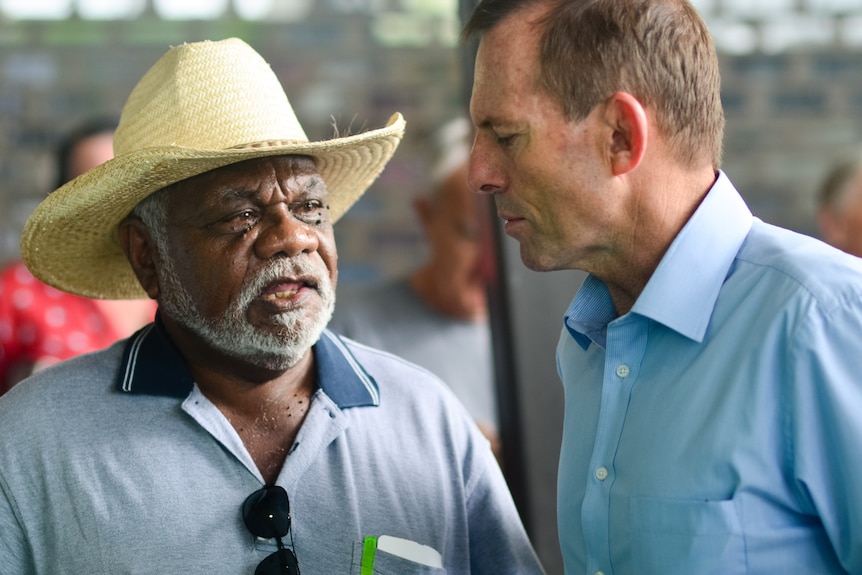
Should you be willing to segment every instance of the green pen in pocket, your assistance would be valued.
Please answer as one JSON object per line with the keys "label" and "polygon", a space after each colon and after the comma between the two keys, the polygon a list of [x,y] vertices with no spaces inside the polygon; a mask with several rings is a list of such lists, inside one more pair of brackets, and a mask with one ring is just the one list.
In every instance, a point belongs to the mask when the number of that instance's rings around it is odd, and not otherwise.
{"label": "green pen in pocket", "polygon": [[373,575],[374,566],[374,562],[377,546],[377,537],[369,537],[364,538],[360,575]]}

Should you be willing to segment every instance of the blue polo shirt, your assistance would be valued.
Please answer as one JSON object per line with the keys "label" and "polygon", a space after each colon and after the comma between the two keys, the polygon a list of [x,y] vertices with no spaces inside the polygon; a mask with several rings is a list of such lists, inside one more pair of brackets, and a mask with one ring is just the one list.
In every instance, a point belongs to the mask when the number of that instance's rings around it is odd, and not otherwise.
{"label": "blue polo shirt", "polygon": [[[133,336],[124,348],[121,364],[123,368],[116,379],[116,390],[126,393],[173,397],[183,399],[195,390],[195,386],[192,375],[179,351],[168,336],[158,315],[156,321],[143,328]],[[327,330],[313,348],[318,386],[342,409],[346,408],[379,405],[379,393],[376,382],[358,363],[341,338]]]}
{"label": "blue polo shirt", "polygon": [[559,531],[567,574],[604,573],[608,575],[862,573],[862,262],[811,238],[766,224],[753,217],[726,176],[722,174],[668,251],[630,312],[617,318],[605,284],[589,276],[567,310],[557,352],[558,369],[565,388],[565,423],[559,475]]}
{"label": "blue polo shirt", "polygon": [[[244,528],[240,507],[247,496],[264,485],[262,477],[233,427],[195,384],[179,352],[156,321],[128,340],[105,350],[57,364],[20,383],[0,400],[0,571],[12,573],[200,573],[251,574],[259,562],[276,549],[274,541],[257,539]],[[277,481],[289,494],[293,527],[284,542],[295,551],[303,575],[359,574],[368,537],[393,536],[434,548],[441,556],[445,572],[378,550],[372,573],[538,573],[542,572],[490,449],[470,418],[445,385],[429,373],[391,355],[368,348],[326,331],[313,349],[319,387]]]}

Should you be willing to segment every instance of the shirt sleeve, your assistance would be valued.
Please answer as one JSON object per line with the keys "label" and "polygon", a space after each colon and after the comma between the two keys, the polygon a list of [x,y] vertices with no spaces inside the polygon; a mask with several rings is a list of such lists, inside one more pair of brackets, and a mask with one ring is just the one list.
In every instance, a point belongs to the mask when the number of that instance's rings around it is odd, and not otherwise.
{"label": "shirt sleeve", "polygon": [[528,537],[503,475],[485,439],[476,439],[474,434],[474,465],[468,485],[468,505],[471,575],[518,575],[545,574]]}
{"label": "shirt sleeve", "polygon": [[792,385],[786,426],[789,452],[787,456],[792,463],[797,493],[802,509],[819,518],[842,565],[850,573],[862,574],[862,516],[859,512],[862,507],[862,405],[862,296],[858,290],[838,300],[837,305],[825,310],[816,306],[801,323],[787,360]]}
{"label": "shirt sleeve", "polygon": [[18,520],[18,516],[11,501],[7,484],[2,476],[0,476],[0,572],[5,573],[28,574],[37,572],[36,570],[26,537]]}

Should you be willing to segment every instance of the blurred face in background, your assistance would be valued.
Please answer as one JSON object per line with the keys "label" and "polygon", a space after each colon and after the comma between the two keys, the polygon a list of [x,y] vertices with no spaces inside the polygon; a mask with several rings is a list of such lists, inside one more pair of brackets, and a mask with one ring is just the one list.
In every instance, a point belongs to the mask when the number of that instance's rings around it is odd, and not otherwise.
{"label": "blurred face in background", "polygon": [[113,158],[113,132],[105,132],[103,133],[95,134],[79,142],[72,151],[69,158],[67,168],[69,175],[73,178]]}
{"label": "blurred face in background", "polygon": [[467,166],[465,162],[442,182],[435,195],[418,199],[416,206],[425,234],[430,253],[429,264],[435,273],[437,292],[445,295],[450,314],[464,319],[474,319],[486,316],[486,290],[493,272],[488,211],[485,207],[486,198],[471,193],[467,186]]}
{"label": "blurred face in background", "polygon": [[824,240],[834,246],[855,256],[862,257],[862,170],[858,170],[855,175],[845,182],[833,201],[821,208],[818,221]]}

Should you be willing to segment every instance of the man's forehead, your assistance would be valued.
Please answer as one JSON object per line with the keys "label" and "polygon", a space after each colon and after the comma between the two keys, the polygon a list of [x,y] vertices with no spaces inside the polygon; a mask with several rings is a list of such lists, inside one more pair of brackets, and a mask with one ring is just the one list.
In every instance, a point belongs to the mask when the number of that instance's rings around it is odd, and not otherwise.
{"label": "man's forehead", "polygon": [[311,174],[318,174],[315,158],[305,155],[275,155],[245,160],[212,171],[215,172],[222,170],[236,172],[255,172],[262,168],[274,167]]}
{"label": "man's forehead", "polygon": [[211,170],[176,183],[168,188],[171,204],[176,207],[187,204],[200,206],[207,205],[216,206],[226,201],[252,197],[274,187],[295,193],[311,193],[322,195],[327,193],[327,187],[317,168],[314,157],[299,155],[277,155],[246,160]]}
{"label": "man's forehead", "polygon": [[314,157],[299,155],[279,155],[251,159],[219,167],[179,182],[181,186],[187,185],[192,186],[203,183],[210,185],[219,182],[245,179],[256,181],[274,177],[280,179],[297,175],[317,177],[322,182]]}
{"label": "man's forehead", "polygon": [[540,31],[530,22],[524,22],[510,15],[483,37],[479,44],[474,71],[474,81],[470,105],[470,113],[475,126],[480,129],[490,129],[501,121],[500,101],[510,101],[513,93],[521,95],[533,93],[539,70]]}

